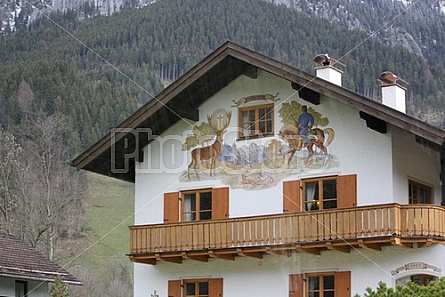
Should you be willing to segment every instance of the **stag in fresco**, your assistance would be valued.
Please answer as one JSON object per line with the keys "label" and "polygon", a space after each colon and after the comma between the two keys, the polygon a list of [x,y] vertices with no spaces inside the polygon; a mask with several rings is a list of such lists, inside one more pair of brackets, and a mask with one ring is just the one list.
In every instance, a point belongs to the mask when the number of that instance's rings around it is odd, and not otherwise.
{"label": "stag in fresco", "polygon": [[225,115],[220,113],[216,113],[207,116],[208,123],[216,137],[214,141],[211,145],[200,148],[196,148],[192,150],[191,155],[191,161],[188,166],[188,170],[187,175],[190,180],[190,169],[193,167],[197,177],[199,180],[199,174],[197,170],[200,165],[202,161],[209,161],[210,165],[209,173],[212,177],[212,170],[214,175],[216,175],[215,171],[216,163],[218,157],[222,149],[223,137],[227,127],[229,126],[231,118],[231,112],[226,111]]}

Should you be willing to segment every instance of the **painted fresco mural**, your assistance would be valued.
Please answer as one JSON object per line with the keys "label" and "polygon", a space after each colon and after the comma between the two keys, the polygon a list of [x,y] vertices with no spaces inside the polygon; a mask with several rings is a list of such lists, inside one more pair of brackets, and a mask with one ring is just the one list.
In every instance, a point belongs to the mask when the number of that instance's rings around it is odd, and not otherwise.
{"label": "painted fresco mural", "polygon": [[[304,172],[320,173],[329,168],[339,167],[339,163],[335,156],[331,153],[329,147],[335,139],[335,131],[329,125],[329,119],[321,114],[315,109],[299,103],[295,100],[275,105],[278,110],[279,118],[274,118],[274,125],[280,125],[278,134],[267,137],[245,140],[241,131],[232,131],[231,128],[238,126],[238,119],[231,117],[238,109],[247,104],[262,104],[279,100],[278,95],[260,94],[234,100],[230,110],[218,109],[211,114],[207,116],[207,121],[194,126],[191,135],[186,138],[181,150],[189,152],[191,161],[181,180],[190,181],[209,179],[219,179],[225,184],[229,185],[233,188],[242,188],[248,190],[257,190],[272,187],[288,176]],[[239,136],[235,137],[226,137],[234,132]]]}

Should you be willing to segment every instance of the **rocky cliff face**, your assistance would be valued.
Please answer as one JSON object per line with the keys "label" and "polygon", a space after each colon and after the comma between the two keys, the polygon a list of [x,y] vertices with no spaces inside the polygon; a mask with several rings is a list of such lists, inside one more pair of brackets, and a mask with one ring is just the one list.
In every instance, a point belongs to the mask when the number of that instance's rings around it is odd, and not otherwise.
{"label": "rocky cliff face", "polygon": [[[127,5],[129,7],[140,7],[157,1],[151,0],[0,0],[0,33],[12,32],[17,30],[21,26],[26,26],[31,22],[44,14],[46,15],[56,10],[63,11],[70,9],[77,9],[79,12],[79,17],[82,18],[90,17],[94,15],[109,15],[119,11]],[[81,8],[87,6],[92,9],[87,10]]]}
{"label": "rocky cliff face", "polygon": [[[429,56],[437,45],[437,41],[441,37],[431,31],[443,29],[445,22],[445,0],[424,0],[420,1],[400,0],[377,0],[373,1],[353,0],[332,0],[328,1],[306,0],[264,0],[279,5],[284,5],[307,15],[327,19],[333,22],[337,22],[345,26],[350,29],[356,29],[368,32],[374,37],[394,47],[400,46],[421,57]],[[423,33],[419,28],[420,23],[422,28],[437,28],[432,30],[425,29]]]}
{"label": "rocky cliff face", "polygon": [[[354,0],[331,0],[327,1],[311,0],[263,0],[278,5],[284,5],[301,13],[314,17],[324,18],[341,24],[352,30],[355,29],[367,32],[374,37],[394,47],[402,46],[413,53],[430,61],[442,57],[444,45],[438,44],[438,40],[444,42],[445,22],[445,0],[424,0],[420,1],[400,0],[376,0],[372,1]],[[0,0],[0,33],[5,33],[16,30],[21,27],[26,27],[30,22],[43,14],[47,14],[54,10],[78,9],[80,18],[86,18],[97,14],[108,15],[121,10],[125,7],[140,7],[157,1],[154,0]],[[79,8],[87,6],[89,10]]]}

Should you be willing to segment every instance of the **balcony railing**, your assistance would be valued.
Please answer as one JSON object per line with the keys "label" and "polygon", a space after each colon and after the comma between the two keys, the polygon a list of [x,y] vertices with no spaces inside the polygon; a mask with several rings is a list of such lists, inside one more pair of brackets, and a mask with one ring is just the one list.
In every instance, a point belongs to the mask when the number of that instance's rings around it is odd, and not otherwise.
{"label": "balcony railing", "polygon": [[437,241],[445,241],[445,207],[433,205],[409,205],[387,204],[383,205],[296,213],[210,221],[188,222],[171,224],[141,225],[130,227],[130,256],[132,260],[155,264],[156,259],[171,260],[177,257],[186,258],[190,255],[213,256],[217,253],[230,255],[235,253],[239,255],[247,253],[289,250],[317,252],[322,249],[337,249],[349,252],[349,247],[369,247],[379,249],[381,245],[396,244],[401,244],[409,246],[415,243],[422,245]]}

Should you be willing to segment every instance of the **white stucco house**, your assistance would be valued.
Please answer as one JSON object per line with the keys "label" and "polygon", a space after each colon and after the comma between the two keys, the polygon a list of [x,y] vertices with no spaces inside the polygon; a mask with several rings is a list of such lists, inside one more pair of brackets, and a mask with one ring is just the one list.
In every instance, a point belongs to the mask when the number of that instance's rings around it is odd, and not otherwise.
{"label": "white stucco house", "polygon": [[443,276],[445,269],[445,172],[445,131],[405,114],[405,88],[401,80],[388,71],[379,77],[383,102],[376,102],[342,87],[341,63],[321,55],[315,57],[315,75],[311,75],[233,43],[226,42],[94,145],[73,160],[75,167],[135,183],[135,223],[129,227],[130,239],[129,259],[134,262],[134,296],[210,296],[345,297],[364,293],[366,287],[376,287],[380,280],[391,286],[411,280],[421,284]]}

